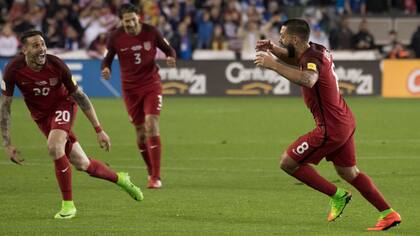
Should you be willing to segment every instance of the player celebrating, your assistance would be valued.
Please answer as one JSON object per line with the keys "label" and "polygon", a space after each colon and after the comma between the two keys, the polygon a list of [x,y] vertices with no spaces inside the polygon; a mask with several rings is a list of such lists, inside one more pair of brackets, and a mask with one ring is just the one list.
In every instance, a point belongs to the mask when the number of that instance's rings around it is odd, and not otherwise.
{"label": "player celebrating", "polygon": [[11,109],[12,98],[15,85],[19,88],[33,119],[47,138],[48,151],[54,162],[56,176],[62,195],[62,209],[55,215],[55,219],[69,219],[75,217],[76,209],[72,199],[72,172],[69,162],[75,166],[78,170],[87,172],[90,176],[99,178],[113,182],[120,186],[136,200],[140,202],[143,198],[141,190],[132,183],[127,173],[116,173],[101,162],[87,156],[81,147],[71,129],[76,116],[77,104],[82,110],[96,131],[100,147],[108,151],[111,145],[108,135],[102,130],[95,111],[89,99],[73,81],[69,68],[57,57],[46,53],[47,49],[41,31],[28,31],[23,34],[21,41],[23,45],[22,50],[23,54],[18,55],[6,66],[2,83],[1,118],[0,124],[5,150],[12,161],[18,164],[22,164],[24,160],[19,157],[17,149],[12,145],[10,135]]}
{"label": "player celebrating", "polygon": [[175,51],[154,27],[148,24],[140,23],[138,15],[138,10],[133,4],[123,4],[119,10],[119,16],[121,20],[122,26],[110,33],[107,46],[108,52],[103,61],[102,66],[102,75],[104,79],[109,80],[111,71],[110,70],[113,59],[116,53],[118,55],[120,66],[123,95],[126,107],[131,121],[135,127],[137,140],[137,146],[147,166],[148,174],[148,188],[161,188],[162,185],[160,176],[161,144],[159,130],[159,116],[162,106],[162,90],[157,66],[155,62],[155,56],[157,48],[161,49],[166,55],[167,62],[168,66],[175,66]]}
{"label": "player celebrating", "polygon": [[[314,117],[316,124],[315,129],[297,139],[283,154],[280,163],[281,169],[311,187],[331,197],[330,203],[331,207],[327,220],[331,222],[341,215],[345,207],[349,202],[352,196],[350,192],[337,187],[319,175],[310,164],[318,164],[324,156],[328,161],[332,161],[337,172],[341,177],[355,187],[380,213],[380,219],[376,226],[367,230],[384,230],[397,225],[402,221],[399,214],[391,208],[370,178],[356,167],[355,149],[354,142],[355,122],[352,112],[340,94],[338,86],[338,79],[334,71],[334,65],[329,51],[322,46],[308,41],[310,30],[308,25],[304,20],[292,19],[285,22],[280,31],[280,43],[282,47],[275,46],[268,40],[257,41],[257,55],[254,62],[258,66],[273,70],[292,82],[301,86],[304,100]],[[282,63],[277,63],[273,57],[260,51],[267,51],[272,53],[282,61],[300,67],[296,68]]]}

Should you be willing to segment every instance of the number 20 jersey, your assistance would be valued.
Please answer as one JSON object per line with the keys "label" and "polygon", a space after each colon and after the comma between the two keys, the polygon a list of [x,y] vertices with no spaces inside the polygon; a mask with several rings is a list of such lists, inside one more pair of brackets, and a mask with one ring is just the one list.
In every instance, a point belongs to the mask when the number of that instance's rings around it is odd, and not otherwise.
{"label": "number 20 jersey", "polygon": [[74,103],[73,99],[68,95],[77,90],[77,85],[73,82],[70,70],[61,59],[53,55],[47,54],[45,64],[40,71],[35,71],[28,67],[23,54],[20,54],[10,61],[6,67],[3,76],[3,80],[1,85],[3,95],[9,96],[13,96],[15,86],[17,86],[21,92],[25,102],[34,120],[39,120],[44,118],[50,116],[51,112],[55,111],[57,107],[67,102]]}

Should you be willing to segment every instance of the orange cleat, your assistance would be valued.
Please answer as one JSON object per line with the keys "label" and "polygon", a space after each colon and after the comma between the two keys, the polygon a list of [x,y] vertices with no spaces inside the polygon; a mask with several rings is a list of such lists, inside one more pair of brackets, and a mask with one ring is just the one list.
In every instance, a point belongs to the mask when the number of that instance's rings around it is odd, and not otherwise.
{"label": "orange cleat", "polygon": [[401,216],[395,211],[394,211],[390,213],[385,217],[381,219],[379,219],[378,223],[374,226],[376,227],[369,228],[366,230],[371,231],[379,231],[386,230],[392,227],[399,225],[401,222]]}

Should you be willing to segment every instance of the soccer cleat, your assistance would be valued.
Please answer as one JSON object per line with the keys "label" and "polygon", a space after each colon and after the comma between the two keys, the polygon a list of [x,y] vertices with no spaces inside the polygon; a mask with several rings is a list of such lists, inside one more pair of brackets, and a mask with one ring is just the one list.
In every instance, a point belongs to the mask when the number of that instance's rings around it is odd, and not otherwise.
{"label": "soccer cleat", "polygon": [[70,219],[75,217],[76,215],[76,211],[77,211],[73,202],[74,201],[64,201],[63,199],[62,203],[62,207],[60,211],[61,212],[55,213],[57,214],[53,217],[56,219]]}
{"label": "soccer cleat", "polygon": [[128,174],[129,173],[122,172],[118,172],[117,175],[118,176],[117,185],[118,185],[126,191],[131,197],[137,201],[142,201],[144,198],[140,188],[136,186],[131,182],[130,177]]}
{"label": "soccer cleat", "polygon": [[160,189],[162,187],[162,183],[160,179],[156,178],[152,178],[150,175],[148,178],[148,186],[146,186],[150,189]]}
{"label": "soccer cleat", "polygon": [[399,225],[401,222],[401,216],[395,211],[393,211],[383,218],[380,218],[378,222],[374,227],[366,229],[369,231],[379,231],[386,230],[392,227]]}
{"label": "soccer cleat", "polygon": [[345,193],[342,197],[336,198],[331,198],[330,203],[330,207],[331,205],[330,211],[327,217],[327,219],[330,223],[339,217],[340,217],[344,210],[344,209],[346,206],[350,201],[352,197],[352,196],[351,192],[345,192]]}

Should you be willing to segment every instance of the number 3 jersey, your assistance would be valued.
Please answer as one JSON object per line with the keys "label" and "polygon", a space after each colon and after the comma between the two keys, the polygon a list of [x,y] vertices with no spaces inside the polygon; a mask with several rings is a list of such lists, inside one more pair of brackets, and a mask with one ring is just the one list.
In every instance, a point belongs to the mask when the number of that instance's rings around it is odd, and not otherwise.
{"label": "number 3 jersey", "polygon": [[355,125],[354,117],[350,109],[347,105],[340,93],[338,85],[338,79],[334,71],[334,65],[329,51],[321,45],[313,43],[310,43],[310,47],[303,53],[299,60],[299,65],[302,70],[311,70],[317,72],[319,76],[318,80],[312,88],[302,87],[302,93],[306,104],[313,115],[317,125],[326,127],[327,132],[332,135],[347,131],[353,132]]}
{"label": "number 3 jersey", "polygon": [[55,56],[47,54],[45,64],[40,71],[35,71],[28,67],[24,55],[20,54],[10,61],[6,67],[3,76],[3,80],[1,85],[3,95],[9,96],[13,96],[15,86],[17,86],[21,92],[25,102],[34,120],[39,120],[49,116],[60,105],[64,103],[74,103],[74,100],[68,95],[77,90],[77,85],[72,79],[71,73],[69,69],[62,60]]}
{"label": "number 3 jersey", "polygon": [[107,45],[108,52],[102,63],[102,68],[106,67],[110,68],[115,54],[117,54],[120,66],[122,87],[124,93],[135,93],[139,90],[143,90],[154,85],[160,85],[160,78],[158,72],[158,68],[155,62],[155,57],[157,48],[161,49],[167,56],[176,57],[175,52],[169,44],[161,35],[155,27],[147,24],[141,23],[141,30],[139,34],[135,36],[127,34],[121,26],[109,34]]}

